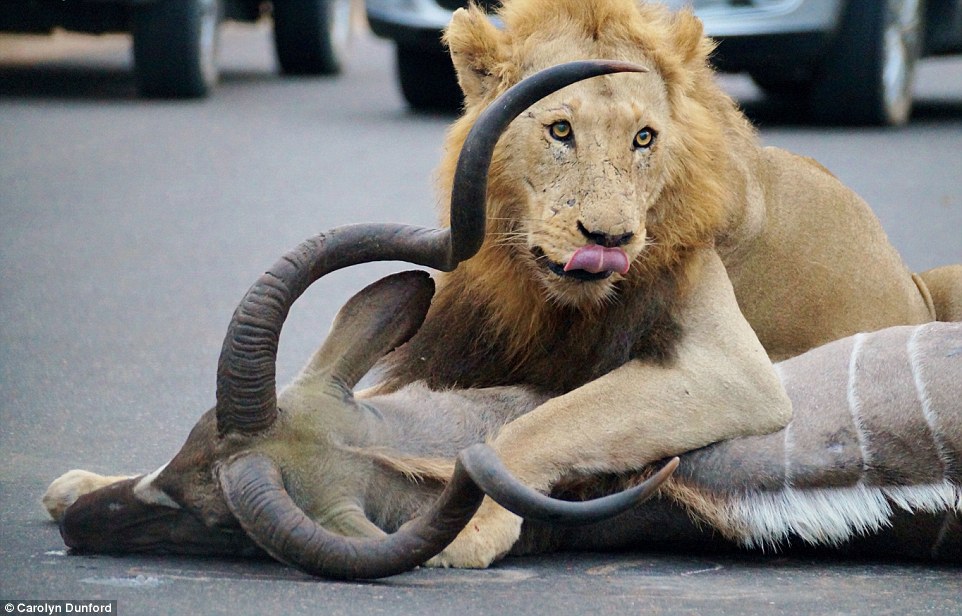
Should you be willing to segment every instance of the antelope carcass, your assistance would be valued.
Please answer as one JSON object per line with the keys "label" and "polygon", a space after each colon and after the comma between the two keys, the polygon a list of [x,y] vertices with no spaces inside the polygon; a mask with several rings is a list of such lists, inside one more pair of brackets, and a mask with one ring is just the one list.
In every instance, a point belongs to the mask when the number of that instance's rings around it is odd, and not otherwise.
{"label": "antelope carcass", "polygon": [[[567,498],[617,496],[583,504],[550,501],[514,486],[481,444],[510,420],[542,403],[543,397],[520,387],[436,392],[417,385],[383,396],[355,398],[350,388],[383,354],[413,332],[427,308],[433,287],[425,273],[411,272],[381,280],[351,300],[340,313],[326,342],[276,402],[277,413],[266,431],[245,437],[232,431],[218,437],[216,409],[200,420],[181,452],[159,473],[116,482],[80,497],[62,513],[62,532],[67,545],[83,551],[141,551],[244,553],[260,548],[313,574],[334,577],[379,577],[414,567],[445,546],[472,514],[482,493],[461,471],[449,482],[453,460],[460,450],[482,489],[516,512],[545,521],[579,523],[607,517],[644,498],[669,474],[672,465],[632,493],[619,493],[649,474],[643,470],[631,477],[570,477],[555,494]],[[962,482],[956,461],[962,448],[962,380],[962,323],[933,323],[864,334],[835,342],[777,365],[794,405],[794,419],[784,430],[767,436],[738,438],[683,455],[679,472],[664,483],[663,497],[583,529],[559,530],[545,523],[527,524],[516,553],[577,549],[610,549],[653,544],[685,546],[725,543],[769,549],[795,540],[844,550],[951,561],[962,561]],[[241,382],[273,381],[274,348]],[[70,492],[69,473],[47,491],[52,511],[62,511],[59,497]],[[283,289],[316,257],[273,275]],[[276,320],[262,325],[279,333],[290,300],[283,301]],[[359,351],[357,339],[371,341]]]}

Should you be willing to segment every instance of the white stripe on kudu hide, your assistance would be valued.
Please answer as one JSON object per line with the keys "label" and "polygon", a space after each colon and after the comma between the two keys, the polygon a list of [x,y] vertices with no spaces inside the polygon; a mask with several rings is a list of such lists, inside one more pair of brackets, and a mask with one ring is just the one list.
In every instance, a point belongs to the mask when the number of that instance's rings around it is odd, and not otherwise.
{"label": "white stripe on kudu hide", "polygon": [[918,342],[919,336],[926,326],[920,326],[915,328],[908,340],[906,348],[918,398],[921,405],[923,418],[924,417],[940,459],[944,466],[944,473],[948,478],[951,466],[951,458],[948,454],[948,450],[941,437],[939,421],[932,404],[930,397],[927,392],[927,384],[924,377]]}
{"label": "white stripe on kudu hide", "polygon": [[[848,374],[847,395],[849,410],[857,436],[862,458],[862,465],[863,473],[867,472],[871,464],[871,453],[869,449],[866,431],[861,418],[861,403],[859,398],[860,372],[859,361],[865,335],[860,333],[854,336],[854,342],[850,357]],[[864,476],[859,479],[860,483],[864,480]]]}

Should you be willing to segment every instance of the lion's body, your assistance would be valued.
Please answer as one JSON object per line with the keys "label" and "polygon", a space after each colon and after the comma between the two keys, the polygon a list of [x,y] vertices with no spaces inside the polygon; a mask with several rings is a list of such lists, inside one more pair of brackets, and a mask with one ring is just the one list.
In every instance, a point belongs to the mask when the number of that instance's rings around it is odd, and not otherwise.
{"label": "lion's body", "polygon": [[[453,272],[439,276],[437,297],[420,332],[390,360],[382,392],[420,380],[435,388],[527,384],[554,397],[538,409],[505,427],[493,444],[512,470],[536,488],[547,489],[566,473],[624,472],[656,459],[734,436],[772,432],[787,423],[791,407],[769,363],[858,332],[934,320],[935,308],[924,283],[906,268],[866,204],[817,163],[774,148],[762,148],[750,123],[716,84],[707,60],[712,47],[694,16],[630,0],[508,0],[499,12],[505,28],[496,30],[478,9],[457,11],[446,36],[465,97],[465,113],[451,129],[439,175],[442,194],[449,190],[458,153],[479,112],[511,85],[540,69],[566,61],[593,58],[625,60],[648,67],[649,73],[608,76],[571,86],[545,99],[515,121],[498,144],[488,182],[488,235],[479,253]],[[516,537],[519,521],[487,502],[469,529],[436,561],[445,565],[484,566],[506,551]],[[940,278],[962,280],[962,267]]]}
{"label": "lion's body", "polygon": [[[695,221],[665,221],[666,231],[650,224],[649,234],[659,245],[647,247],[618,291],[619,305],[575,309],[546,297],[526,262],[528,255],[511,250],[511,236],[519,232],[517,222],[540,214],[525,210],[518,165],[534,173],[541,161],[514,160],[523,153],[499,153],[489,185],[489,239],[478,256],[439,279],[438,304],[415,343],[392,364],[395,384],[423,379],[436,386],[475,386],[528,383],[564,392],[599,375],[596,371],[578,371],[587,377],[579,382],[558,374],[558,356],[571,356],[570,364],[583,365],[604,346],[605,332],[572,338],[596,324],[609,334],[618,328],[635,333],[640,323],[670,321],[666,311],[684,289],[676,284],[687,266],[686,257],[691,248],[713,242],[729,273],[740,307],[773,360],[784,359],[843,336],[893,325],[922,323],[936,318],[926,289],[904,265],[868,206],[818,163],[775,148],[762,148],[750,124],[716,84],[701,59],[685,76],[687,89],[668,86],[669,97],[691,99],[684,106],[697,112],[674,123],[687,131],[685,150],[690,159],[678,163],[704,178],[681,178],[668,186],[658,205],[685,210]],[[556,1],[507,3],[505,21],[518,40],[528,41],[523,49],[511,48],[510,64],[526,68],[473,104],[451,130],[440,172],[442,195],[448,191],[460,146],[487,100],[523,75],[549,64],[580,57],[615,57],[652,65],[645,49],[600,41],[597,52],[570,40],[584,38],[578,30],[548,37],[543,15],[558,14]],[[655,25],[647,35],[663,39],[651,45],[666,46],[665,12],[658,7],[646,7],[632,19]],[[651,326],[658,338],[640,354],[665,357],[667,327]],[[625,308],[620,302],[638,303],[639,293],[651,299],[646,307]],[[524,52],[546,57],[534,61],[515,56]],[[552,44],[529,42],[535,31]],[[575,185],[580,177],[566,168],[566,180]],[[503,150],[509,150],[519,141],[505,138]],[[669,66],[665,76],[680,72],[677,62]],[[460,361],[444,361],[457,348]],[[610,352],[597,362],[610,368]],[[608,80],[616,88],[620,76]]]}
{"label": "lion's body", "polygon": [[729,204],[740,221],[719,237],[718,249],[732,281],[741,310],[774,360],[787,359],[822,344],[860,332],[877,330],[891,325],[918,324],[934,320],[936,316],[924,285],[913,276],[889,242],[881,226],[865,202],[817,163],[776,148],[760,148],[755,144],[740,156],[751,164],[744,171],[751,185],[751,197]]}

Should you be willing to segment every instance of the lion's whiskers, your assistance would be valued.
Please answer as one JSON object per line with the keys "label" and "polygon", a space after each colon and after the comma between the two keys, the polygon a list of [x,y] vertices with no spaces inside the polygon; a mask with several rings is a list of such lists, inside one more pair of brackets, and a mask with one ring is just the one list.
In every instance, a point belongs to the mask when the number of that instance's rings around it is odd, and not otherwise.
{"label": "lion's whiskers", "polygon": [[516,246],[523,247],[527,245],[527,234],[520,232],[511,231],[513,232],[497,232],[489,234],[494,245],[503,246]]}
{"label": "lion's whiskers", "polygon": [[540,220],[532,217],[523,217],[519,216],[515,217],[504,217],[488,216],[487,218],[490,220],[504,220],[509,221],[513,223],[524,222],[540,222]]}

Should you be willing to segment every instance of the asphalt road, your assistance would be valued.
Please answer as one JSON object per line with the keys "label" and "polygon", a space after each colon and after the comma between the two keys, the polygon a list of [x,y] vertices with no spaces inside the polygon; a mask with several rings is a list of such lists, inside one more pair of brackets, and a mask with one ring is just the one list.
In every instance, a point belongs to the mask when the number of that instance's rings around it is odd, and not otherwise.
{"label": "asphalt road", "polygon": [[[231,27],[224,32],[222,85],[206,102],[146,102],[135,97],[125,37],[32,39],[0,37],[0,481],[0,599],[117,599],[119,614],[281,613],[372,614],[582,613],[759,614],[779,613],[962,614],[962,570],[905,563],[832,562],[780,557],[718,557],[678,554],[577,554],[509,560],[485,572],[419,570],[378,583],[334,583],[314,580],[273,562],[153,557],[101,557],[66,555],[56,527],[42,513],[38,500],[51,480],[72,467],[105,473],[150,471],[170,459],[201,412],[213,404],[215,365],[227,319],[248,285],[284,251],[315,232],[350,222],[389,220],[428,225],[435,221],[431,178],[448,118],[408,114],[394,86],[391,46],[360,35],[346,75],[335,80],[277,78],[266,29]],[[872,202],[892,240],[915,270],[962,260],[962,60],[936,60],[923,64],[917,114],[908,128],[896,131],[813,128],[798,125],[789,111],[768,108],[744,79],[725,80],[763,127],[763,140],[817,158]],[[337,273],[312,288],[294,310],[285,331],[277,373],[283,383],[309,355],[347,295],[396,266],[388,264]]]}

